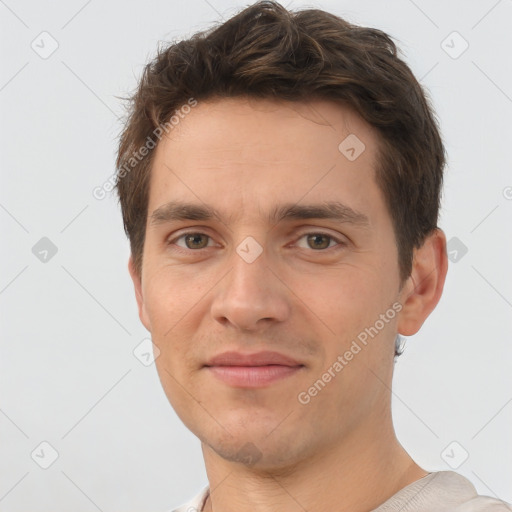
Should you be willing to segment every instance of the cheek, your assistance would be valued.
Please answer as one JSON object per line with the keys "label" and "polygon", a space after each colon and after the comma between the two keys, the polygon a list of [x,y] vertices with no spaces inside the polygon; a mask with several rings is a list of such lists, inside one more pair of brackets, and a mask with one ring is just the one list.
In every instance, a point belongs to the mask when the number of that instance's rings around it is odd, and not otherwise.
{"label": "cheek", "polygon": [[145,283],[145,301],[146,309],[158,333],[166,332],[179,322],[179,319],[185,317],[187,310],[191,309],[194,303],[198,301],[197,282],[197,276],[192,275],[191,272],[184,273],[182,269],[169,266],[155,265],[148,273]]}
{"label": "cheek", "polygon": [[[168,352],[177,350],[172,346],[175,345],[175,332],[180,328],[180,313],[181,309],[180,302],[183,303],[183,290],[174,286],[173,282],[159,272],[146,279],[144,297],[145,301],[144,303],[145,309],[150,321],[151,329],[152,341],[160,349],[160,356],[156,364],[168,359]],[[171,290],[179,290],[177,293]]]}
{"label": "cheek", "polygon": [[212,288],[209,278],[199,279],[196,270],[190,268],[185,271],[176,267],[166,266],[155,271],[146,281],[145,306],[151,322],[153,343],[157,345],[161,354],[160,362],[164,363],[170,369],[181,374],[192,368],[188,361],[192,361],[195,353],[191,343],[196,337],[198,328],[201,320],[207,313],[208,290]]}
{"label": "cheek", "polygon": [[[325,325],[327,329],[321,329],[325,334],[324,342],[328,357],[334,361],[338,355],[343,355],[348,349],[358,353],[351,358],[350,367],[359,367],[360,364],[374,366],[389,352],[390,346],[394,341],[394,332],[396,321],[396,312],[392,307],[395,299],[384,272],[375,268],[346,268],[332,271],[330,276],[319,279],[313,279],[304,286],[304,301],[315,314],[315,320],[319,319],[318,326]],[[383,321],[381,315],[385,315]]]}
{"label": "cheek", "polygon": [[346,333],[350,333],[364,322],[375,306],[375,302],[378,298],[375,292],[376,284],[370,275],[358,268],[346,266],[346,268],[332,269],[330,275],[311,280],[307,288],[310,300],[316,304],[315,308],[320,318],[325,317],[325,321],[338,336]]}

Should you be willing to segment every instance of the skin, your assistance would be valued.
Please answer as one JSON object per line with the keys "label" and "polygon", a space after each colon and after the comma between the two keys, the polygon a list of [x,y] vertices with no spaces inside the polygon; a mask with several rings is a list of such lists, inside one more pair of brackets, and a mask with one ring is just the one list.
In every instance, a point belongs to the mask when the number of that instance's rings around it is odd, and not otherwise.
{"label": "skin", "polygon": [[[405,486],[429,474],[414,462],[395,437],[391,414],[391,388],[394,363],[394,344],[397,333],[408,336],[416,333],[440,299],[447,269],[446,240],[443,232],[437,229],[414,254],[412,276],[400,283],[397,250],[392,221],[374,177],[379,134],[350,108],[326,101],[297,102],[239,98],[201,101],[157,147],[151,175],[147,228],[141,276],[128,261],[141,319],[159,350],[156,367],[166,395],[182,421],[201,441],[211,493],[204,510],[219,512],[321,511],[358,512],[373,510]],[[203,365],[214,355],[229,350],[251,353],[272,349],[296,359],[305,367],[289,377],[257,389],[233,387],[215,378]],[[282,203],[313,204],[336,200],[367,216],[367,226],[329,219],[286,219],[274,224],[266,218],[273,207]],[[366,328],[374,324],[396,302],[403,307],[308,404],[299,403],[298,393],[308,390]],[[186,220],[152,223],[150,214],[171,200],[210,205],[218,210],[223,220]],[[264,250],[254,262],[248,264],[235,250],[248,235],[254,238]],[[337,147],[351,133],[365,143],[365,150],[352,162]],[[205,233],[187,244],[184,232]],[[254,460],[241,460],[248,449]]]}

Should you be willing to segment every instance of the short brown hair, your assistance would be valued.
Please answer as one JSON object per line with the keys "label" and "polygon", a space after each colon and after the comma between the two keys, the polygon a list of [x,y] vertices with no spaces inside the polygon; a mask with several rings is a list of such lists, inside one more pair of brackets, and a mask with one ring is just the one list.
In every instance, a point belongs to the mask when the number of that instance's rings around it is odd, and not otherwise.
{"label": "short brown hair", "polygon": [[197,101],[213,98],[244,96],[295,101],[316,99],[327,100],[349,105],[380,134],[379,157],[376,179],[382,191],[393,222],[399,257],[400,276],[403,282],[411,273],[413,252],[437,226],[445,153],[436,119],[425,92],[403,60],[398,57],[396,46],[389,36],[381,30],[353,25],[337,16],[314,8],[291,12],[276,2],[265,0],[251,5],[227,21],[157,51],[156,57],[147,64],[135,93],[129,98],[128,117],[119,141],[116,187],[120,201],[125,232],[129,237],[135,268],[141,274],[148,208],[149,180],[154,151],[139,160],[132,157],[174,113],[193,98]]}

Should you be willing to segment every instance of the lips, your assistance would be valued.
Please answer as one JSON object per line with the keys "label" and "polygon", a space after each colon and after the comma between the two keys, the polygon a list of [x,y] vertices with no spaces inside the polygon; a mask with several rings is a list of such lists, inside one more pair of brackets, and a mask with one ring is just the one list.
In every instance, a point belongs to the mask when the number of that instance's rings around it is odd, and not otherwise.
{"label": "lips", "polygon": [[205,366],[240,366],[251,367],[275,365],[294,367],[303,366],[301,363],[289,357],[279,353],[271,351],[264,351],[252,354],[244,354],[236,352],[225,352],[218,355],[209,360]]}
{"label": "lips", "polygon": [[258,388],[265,387],[299,373],[304,367],[304,365],[292,358],[276,352],[268,351],[264,351],[252,354],[243,354],[236,352],[225,352],[216,356],[209,360],[205,367],[215,378],[232,387],[241,388]]}

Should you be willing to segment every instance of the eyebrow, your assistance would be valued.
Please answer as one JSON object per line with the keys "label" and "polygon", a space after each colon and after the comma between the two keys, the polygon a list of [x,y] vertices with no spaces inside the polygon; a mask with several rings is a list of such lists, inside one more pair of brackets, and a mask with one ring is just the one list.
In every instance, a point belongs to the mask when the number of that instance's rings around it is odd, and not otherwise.
{"label": "eyebrow", "polygon": [[[328,219],[356,225],[363,227],[369,227],[370,223],[367,216],[337,201],[329,201],[318,204],[303,205],[288,203],[276,206],[269,214],[268,220],[271,224],[286,220],[321,219]],[[214,219],[224,223],[221,213],[209,205],[171,201],[155,209],[150,217],[150,226],[175,221],[185,220],[208,221]],[[228,217],[228,221],[232,220],[233,214]]]}

